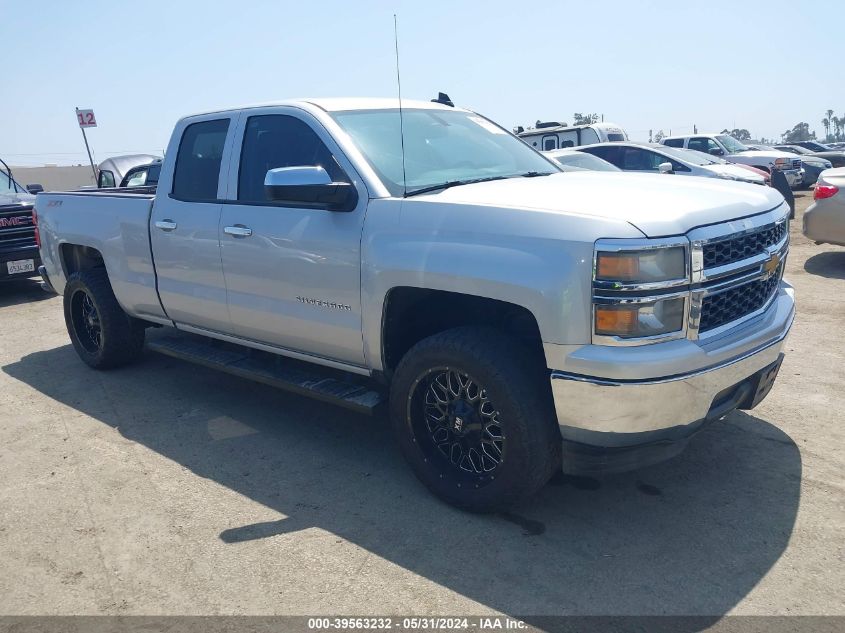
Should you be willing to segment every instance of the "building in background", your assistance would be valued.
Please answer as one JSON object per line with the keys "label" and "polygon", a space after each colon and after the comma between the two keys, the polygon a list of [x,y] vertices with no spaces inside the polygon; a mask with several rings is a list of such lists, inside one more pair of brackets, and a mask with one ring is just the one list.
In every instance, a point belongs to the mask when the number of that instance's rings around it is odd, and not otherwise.
{"label": "building in background", "polygon": [[57,191],[78,189],[82,187],[92,187],[96,186],[90,165],[61,166],[53,165],[47,165],[39,167],[19,167],[11,166],[15,180],[24,187],[30,184],[41,184],[45,191]]}

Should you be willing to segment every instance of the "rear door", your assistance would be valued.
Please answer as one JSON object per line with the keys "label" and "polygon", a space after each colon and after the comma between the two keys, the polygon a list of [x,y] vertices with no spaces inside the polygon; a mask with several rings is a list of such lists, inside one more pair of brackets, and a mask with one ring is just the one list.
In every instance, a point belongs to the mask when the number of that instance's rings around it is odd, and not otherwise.
{"label": "rear door", "polygon": [[[359,176],[319,121],[298,108],[276,108],[253,109],[242,115],[232,154],[228,197],[222,211],[221,251],[234,333],[244,338],[293,351],[360,366],[364,364],[361,317],[360,241],[368,194]],[[321,165],[333,180],[351,182],[358,188],[358,206],[348,213],[271,202],[265,198],[264,181],[267,171],[274,168]]]}
{"label": "rear door", "polygon": [[177,156],[174,162],[166,162],[152,212],[150,236],[156,271],[158,291],[168,317],[177,323],[227,333],[230,327],[226,298],[226,290],[220,254],[219,226],[222,204],[227,185],[221,165],[228,165],[228,153],[235,127],[232,114],[216,114],[191,119],[179,138],[171,144],[167,154]]}

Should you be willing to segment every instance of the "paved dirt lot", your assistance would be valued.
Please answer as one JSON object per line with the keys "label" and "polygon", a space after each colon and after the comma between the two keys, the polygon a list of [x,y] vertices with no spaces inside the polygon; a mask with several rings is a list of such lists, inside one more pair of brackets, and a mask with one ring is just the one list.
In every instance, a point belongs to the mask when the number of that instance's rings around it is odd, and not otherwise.
{"label": "paved dirt lot", "polygon": [[766,402],[749,414],[737,412],[701,433],[682,456],[663,465],[599,481],[558,478],[530,503],[507,516],[470,516],[436,501],[419,485],[388,438],[384,423],[151,353],[137,366],[106,373],[92,372],[77,359],[64,330],[60,298],[46,296],[33,282],[0,288],[0,614],[484,614],[845,614],[843,557],[845,444],[841,413],[845,408],[845,248],[814,245],[800,235],[800,213],[812,200],[801,194],[787,276],[796,288],[799,312],[778,383]]}

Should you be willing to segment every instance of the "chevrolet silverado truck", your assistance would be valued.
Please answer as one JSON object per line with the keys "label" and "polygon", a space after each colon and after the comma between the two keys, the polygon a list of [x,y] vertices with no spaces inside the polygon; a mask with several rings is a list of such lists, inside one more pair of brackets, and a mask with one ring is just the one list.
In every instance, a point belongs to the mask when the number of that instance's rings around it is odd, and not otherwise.
{"label": "chevrolet silverado truck", "polygon": [[0,282],[31,277],[35,276],[41,262],[35,237],[35,229],[33,221],[33,211],[35,196],[31,194],[14,180],[11,169],[0,159]]}
{"label": "chevrolet silverado truck", "polygon": [[154,350],[364,411],[387,410],[400,449],[423,484],[446,501],[473,511],[492,511],[518,502],[541,488],[556,471],[597,474],[631,469],[675,456],[698,430],[736,409],[751,409],[771,390],[794,314],[793,291],[781,278],[789,245],[788,206],[772,188],[712,179],[672,179],[646,174],[596,172],[566,173],[506,130],[473,111],[436,103],[379,99],[318,99],[204,113],[177,122],[155,188],[41,194],[35,202],[46,278],[62,296],[69,338],[82,361],[99,370],[138,360],[145,344]]}
{"label": "chevrolet silverado truck", "polygon": [[784,174],[790,187],[795,188],[801,185],[803,181],[802,160],[793,154],[774,149],[762,150],[756,150],[746,146],[728,134],[696,134],[691,135],[672,136],[661,139],[661,144],[673,147],[690,149],[699,151],[723,158],[731,162],[750,166],[770,173],[774,170],[779,170]]}

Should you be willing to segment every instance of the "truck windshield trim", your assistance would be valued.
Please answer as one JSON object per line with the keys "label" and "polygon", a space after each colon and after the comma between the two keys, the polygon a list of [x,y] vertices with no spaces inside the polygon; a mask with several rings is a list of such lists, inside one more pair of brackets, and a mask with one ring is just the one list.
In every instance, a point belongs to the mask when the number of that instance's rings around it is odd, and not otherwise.
{"label": "truck windshield trim", "polygon": [[[469,183],[515,177],[525,174],[549,174],[561,171],[559,167],[504,129],[485,118],[472,112],[421,109],[417,108],[403,109],[401,127],[399,109],[390,109],[337,111],[330,114],[359,149],[391,195],[397,197]],[[404,167],[403,162],[403,141],[400,129],[404,129]]]}

